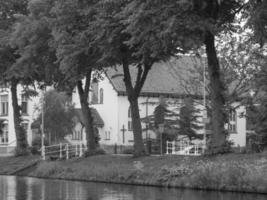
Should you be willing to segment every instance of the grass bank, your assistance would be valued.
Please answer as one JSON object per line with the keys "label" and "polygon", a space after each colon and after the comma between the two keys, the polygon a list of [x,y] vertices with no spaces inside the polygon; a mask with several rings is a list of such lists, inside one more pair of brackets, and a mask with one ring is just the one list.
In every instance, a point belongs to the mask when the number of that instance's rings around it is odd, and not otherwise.
{"label": "grass bank", "polygon": [[120,156],[102,155],[85,158],[74,159],[66,161],[42,161],[36,167],[24,174],[30,176],[46,178],[53,178],[88,181],[97,181],[115,183],[135,184],[161,186],[206,189],[232,191],[267,193],[267,155],[259,154],[231,154],[212,157],[196,157],[174,156],[154,156],[138,158],[134,158],[127,156]]}
{"label": "grass bank", "polygon": [[12,175],[24,170],[25,169],[34,165],[40,160],[40,157],[38,156],[27,156],[23,157],[0,157],[0,175]]}

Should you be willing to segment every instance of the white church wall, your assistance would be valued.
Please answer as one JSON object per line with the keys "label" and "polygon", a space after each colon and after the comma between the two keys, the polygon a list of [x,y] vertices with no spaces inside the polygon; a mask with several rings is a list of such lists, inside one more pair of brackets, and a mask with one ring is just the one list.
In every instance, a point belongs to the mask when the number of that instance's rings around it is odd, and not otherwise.
{"label": "white church wall", "polygon": [[[118,107],[120,106],[118,103],[118,98],[117,93],[114,89],[110,83],[110,82],[106,77],[101,81],[99,81],[98,90],[103,89],[103,104],[93,104],[90,106],[95,107],[104,122],[104,127],[100,128],[98,128],[100,137],[100,144],[105,144],[109,145],[114,144],[118,142],[118,131],[119,133],[118,126]],[[100,98],[100,92],[98,92],[98,96],[99,94],[98,101]]]}

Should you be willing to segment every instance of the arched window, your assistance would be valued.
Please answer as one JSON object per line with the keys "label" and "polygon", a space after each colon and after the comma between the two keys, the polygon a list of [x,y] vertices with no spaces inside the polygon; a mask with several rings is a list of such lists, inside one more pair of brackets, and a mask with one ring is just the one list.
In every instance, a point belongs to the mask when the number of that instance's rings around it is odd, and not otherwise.
{"label": "arched window", "polygon": [[21,104],[21,111],[23,115],[27,115],[28,113],[28,99],[26,95],[24,94],[21,95],[22,100],[20,101],[22,101]]}
{"label": "arched window", "polygon": [[100,91],[100,102],[98,103],[103,104],[103,88],[101,88]]}
{"label": "arched window", "polygon": [[131,111],[131,107],[129,107],[128,110],[128,130],[131,131],[132,131],[132,122]]}
{"label": "arched window", "polygon": [[229,116],[228,129],[230,133],[236,133],[237,131],[237,117],[236,110],[232,109],[230,109],[229,114]]}

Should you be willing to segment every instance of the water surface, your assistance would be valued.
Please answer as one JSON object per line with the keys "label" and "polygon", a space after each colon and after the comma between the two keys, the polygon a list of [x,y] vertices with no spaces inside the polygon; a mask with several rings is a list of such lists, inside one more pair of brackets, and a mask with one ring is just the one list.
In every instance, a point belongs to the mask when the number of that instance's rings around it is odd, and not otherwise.
{"label": "water surface", "polygon": [[238,193],[205,191],[194,190],[172,189],[162,188],[158,187],[136,186],[116,184],[109,184],[85,182],[44,179],[10,176],[0,176],[0,200],[267,200],[267,195]]}

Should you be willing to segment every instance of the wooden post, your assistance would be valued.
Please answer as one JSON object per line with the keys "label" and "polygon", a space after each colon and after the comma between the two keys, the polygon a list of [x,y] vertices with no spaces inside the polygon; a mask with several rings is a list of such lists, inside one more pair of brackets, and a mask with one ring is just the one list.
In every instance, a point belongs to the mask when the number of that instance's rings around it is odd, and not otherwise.
{"label": "wooden post", "polygon": [[125,124],[124,126],[123,124],[122,129],[120,129],[122,132],[122,142],[124,145],[125,141],[125,131],[127,131],[126,127],[125,129]]}
{"label": "wooden post", "polygon": [[66,158],[68,161],[69,157],[69,151],[68,144],[66,144]]}
{"label": "wooden post", "polygon": [[167,139],[166,144],[166,153],[168,156],[169,152],[169,143]]}
{"label": "wooden post", "polygon": [[83,149],[82,144],[81,142],[80,145],[79,157],[82,157],[83,151],[82,153]]}
{"label": "wooden post", "polygon": [[76,156],[80,155],[78,153],[78,144],[76,144],[75,147],[75,156]]}
{"label": "wooden post", "polygon": [[60,143],[60,160],[62,157],[62,143]]}

